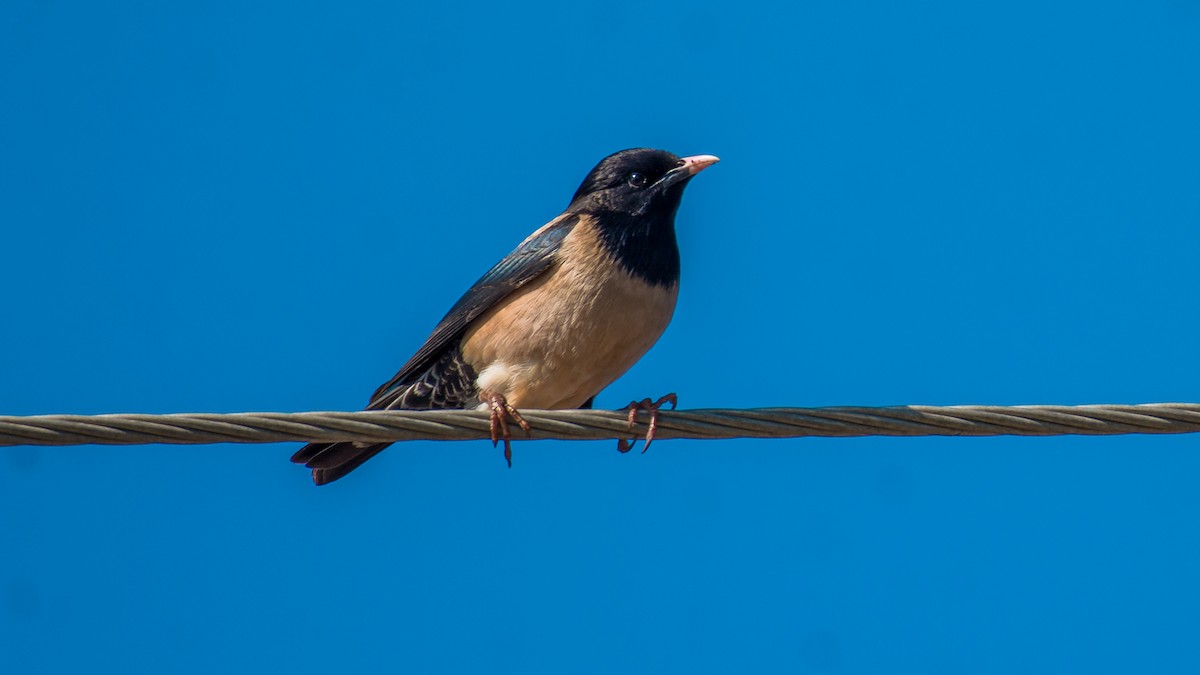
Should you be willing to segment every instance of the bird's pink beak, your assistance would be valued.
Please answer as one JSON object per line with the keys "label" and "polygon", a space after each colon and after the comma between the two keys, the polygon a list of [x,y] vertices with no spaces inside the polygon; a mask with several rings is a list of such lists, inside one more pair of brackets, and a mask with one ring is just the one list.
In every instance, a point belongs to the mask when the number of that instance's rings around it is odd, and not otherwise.
{"label": "bird's pink beak", "polygon": [[708,167],[720,161],[718,157],[711,155],[695,155],[682,158],[683,165],[687,170],[689,175],[693,176]]}
{"label": "bird's pink beak", "polygon": [[704,169],[718,162],[719,158],[712,155],[696,155],[682,158],[677,166],[671,170],[656,184],[656,188],[664,190],[672,186],[689,180],[695,175]]}

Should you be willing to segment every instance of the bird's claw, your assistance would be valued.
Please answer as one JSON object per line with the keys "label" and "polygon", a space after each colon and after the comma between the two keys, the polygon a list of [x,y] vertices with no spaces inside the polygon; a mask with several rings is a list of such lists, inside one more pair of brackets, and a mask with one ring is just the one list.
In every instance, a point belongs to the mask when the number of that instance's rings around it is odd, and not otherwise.
{"label": "bird's claw", "polygon": [[[666,403],[670,403],[672,409],[676,408],[678,400],[677,395],[672,392],[661,397],[657,401],[653,401],[648,397],[640,401],[633,401],[625,408],[628,412],[628,429],[632,431],[636,421],[638,412],[642,410],[649,412],[650,417],[642,453],[646,452],[654,439],[657,426],[659,409]],[[628,441],[624,439],[618,439],[618,452],[627,453],[632,449],[637,439],[635,438]]]}
{"label": "bird's claw", "polygon": [[527,436],[531,436],[531,426],[513,406],[509,404],[504,396],[499,394],[490,394],[485,398],[491,410],[490,427],[490,434],[495,448],[501,439],[504,441],[504,457],[510,469],[512,465],[511,438],[508,423],[510,418],[520,426]]}

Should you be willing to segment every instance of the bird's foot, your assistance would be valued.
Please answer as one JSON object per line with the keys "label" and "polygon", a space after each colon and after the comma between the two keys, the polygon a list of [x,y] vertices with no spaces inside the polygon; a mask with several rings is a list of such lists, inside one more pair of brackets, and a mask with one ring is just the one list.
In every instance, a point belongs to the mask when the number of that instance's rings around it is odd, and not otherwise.
{"label": "bird's foot", "polygon": [[[669,393],[652,402],[650,398],[632,402],[625,408],[628,412],[628,426],[632,432],[639,411],[643,410],[651,413],[642,453],[646,453],[654,438],[658,420],[659,409],[666,403],[670,403],[671,409],[675,409],[678,401],[677,394]],[[632,449],[637,439],[635,438],[629,441],[622,439],[618,440],[618,452],[627,453]]]}
{"label": "bird's foot", "polygon": [[491,393],[484,396],[491,410],[490,427],[491,439],[495,448],[500,440],[504,440],[504,456],[509,467],[512,465],[511,438],[508,423],[510,419],[523,429],[527,436],[531,435],[531,426],[507,400],[502,394]]}

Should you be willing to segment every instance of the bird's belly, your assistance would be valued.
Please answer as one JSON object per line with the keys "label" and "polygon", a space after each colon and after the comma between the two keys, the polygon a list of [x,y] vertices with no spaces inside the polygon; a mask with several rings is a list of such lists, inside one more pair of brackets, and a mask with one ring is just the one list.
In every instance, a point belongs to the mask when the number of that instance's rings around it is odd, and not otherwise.
{"label": "bird's belly", "polygon": [[516,408],[577,408],[629,369],[659,338],[673,314],[678,286],[665,287],[646,284],[610,264],[585,271],[566,263],[507,299],[483,317],[464,335],[463,355],[480,373],[477,383],[481,392],[502,394]]}

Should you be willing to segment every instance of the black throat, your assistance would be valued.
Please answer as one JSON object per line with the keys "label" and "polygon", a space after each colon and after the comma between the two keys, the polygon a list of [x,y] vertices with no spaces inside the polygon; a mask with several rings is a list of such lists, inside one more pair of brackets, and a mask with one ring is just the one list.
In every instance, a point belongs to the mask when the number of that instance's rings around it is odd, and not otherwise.
{"label": "black throat", "polygon": [[652,285],[669,287],[678,283],[680,275],[680,256],[674,228],[675,208],[667,212],[653,212],[639,216],[613,211],[591,211],[602,244],[624,270]]}

